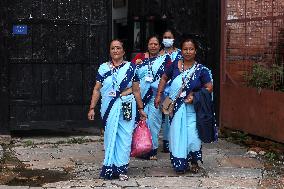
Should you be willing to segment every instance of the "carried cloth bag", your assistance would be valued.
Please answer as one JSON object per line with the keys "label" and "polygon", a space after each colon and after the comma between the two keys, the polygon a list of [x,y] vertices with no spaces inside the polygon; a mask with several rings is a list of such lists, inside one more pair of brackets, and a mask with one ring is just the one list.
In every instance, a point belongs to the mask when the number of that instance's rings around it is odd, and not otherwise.
{"label": "carried cloth bag", "polygon": [[150,152],[152,149],[153,144],[152,143],[152,138],[150,130],[147,125],[145,120],[140,120],[137,125],[133,133],[131,149],[131,153],[130,156],[133,157],[139,157]]}
{"label": "carried cloth bag", "polygon": [[184,88],[191,79],[196,70],[198,66],[196,66],[196,67],[192,73],[188,76],[188,78],[187,82],[182,84],[182,86],[179,91],[177,95],[173,101],[168,95],[166,98],[165,98],[161,106],[162,106],[162,112],[166,115],[172,115],[173,113],[175,102],[179,96],[180,96],[183,91]]}
{"label": "carried cloth bag", "polygon": [[173,101],[168,95],[164,100],[162,104],[162,112],[166,115],[168,115],[172,114],[174,107],[175,101]]}

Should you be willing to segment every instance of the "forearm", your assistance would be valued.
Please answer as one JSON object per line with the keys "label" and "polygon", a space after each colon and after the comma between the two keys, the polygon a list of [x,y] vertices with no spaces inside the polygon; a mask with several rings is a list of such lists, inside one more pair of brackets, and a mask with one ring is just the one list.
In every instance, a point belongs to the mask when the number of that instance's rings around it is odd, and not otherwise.
{"label": "forearm", "polygon": [[100,97],[100,90],[99,90],[95,87],[93,90],[91,102],[89,108],[90,109],[94,109],[97,104],[98,101]]}
{"label": "forearm", "polygon": [[165,87],[168,80],[167,76],[164,74],[163,75],[160,81],[158,86],[157,95],[161,95],[163,92]]}
{"label": "forearm", "polygon": [[135,97],[138,109],[142,109],[144,108],[143,105],[142,99],[141,97],[139,83],[137,82],[133,82],[133,84],[132,88],[133,94]]}

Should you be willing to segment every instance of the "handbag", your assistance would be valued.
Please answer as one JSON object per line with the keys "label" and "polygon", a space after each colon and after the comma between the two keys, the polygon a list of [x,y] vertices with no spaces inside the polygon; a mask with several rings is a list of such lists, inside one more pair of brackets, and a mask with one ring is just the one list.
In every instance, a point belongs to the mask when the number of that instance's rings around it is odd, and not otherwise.
{"label": "handbag", "polygon": [[132,118],[132,103],[130,102],[123,102],[122,105],[123,119],[127,121],[130,121]]}
{"label": "handbag", "polygon": [[166,115],[171,115],[173,112],[175,101],[173,101],[168,95],[164,100],[162,104],[162,112]]}
{"label": "handbag", "polygon": [[139,157],[150,152],[152,149],[153,144],[152,143],[152,136],[150,130],[147,125],[145,120],[140,120],[137,125],[133,133],[132,140],[131,151],[130,156],[133,157]]}
{"label": "handbag", "polygon": [[[178,93],[175,99],[176,100],[173,100],[168,96],[165,98],[162,104],[162,112],[166,115],[172,115],[173,113],[175,102],[178,97],[179,97],[183,90],[186,85],[186,83],[183,83],[181,88],[180,88]],[[188,82],[190,81],[198,66],[196,66],[194,70],[191,74],[192,75],[188,76]]]}

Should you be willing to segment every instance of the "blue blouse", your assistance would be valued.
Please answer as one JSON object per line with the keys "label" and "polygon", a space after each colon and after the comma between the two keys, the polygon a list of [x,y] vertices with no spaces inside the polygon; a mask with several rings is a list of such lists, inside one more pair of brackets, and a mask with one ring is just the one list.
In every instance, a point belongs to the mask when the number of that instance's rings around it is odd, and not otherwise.
{"label": "blue blouse", "polygon": [[[196,91],[200,89],[206,84],[212,81],[211,71],[209,69],[202,65],[201,68],[201,70],[196,73],[199,73],[191,83],[193,84],[193,91]],[[170,79],[173,80],[179,75],[182,73],[178,67],[178,61],[176,61],[172,63],[165,71],[166,76]]]}

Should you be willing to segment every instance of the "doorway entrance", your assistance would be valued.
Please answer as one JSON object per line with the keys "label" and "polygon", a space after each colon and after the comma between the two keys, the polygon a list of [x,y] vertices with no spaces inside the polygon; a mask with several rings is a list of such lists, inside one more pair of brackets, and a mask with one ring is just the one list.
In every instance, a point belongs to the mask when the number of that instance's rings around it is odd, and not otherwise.
{"label": "doorway entrance", "polygon": [[146,51],[147,50],[147,46],[146,42],[149,36],[153,35],[157,35],[161,37],[163,32],[168,28],[167,24],[165,20],[152,18],[150,19],[135,19],[130,21],[131,24],[133,29],[131,31],[132,37],[130,46],[132,47],[130,53],[130,57],[133,58],[137,53]]}

